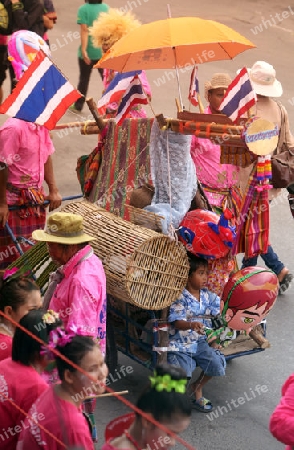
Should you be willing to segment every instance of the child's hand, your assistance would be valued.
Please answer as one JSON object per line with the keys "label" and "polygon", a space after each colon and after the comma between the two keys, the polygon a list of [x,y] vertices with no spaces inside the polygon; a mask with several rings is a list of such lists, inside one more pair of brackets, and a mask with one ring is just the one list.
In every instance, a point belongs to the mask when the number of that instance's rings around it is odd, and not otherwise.
{"label": "child's hand", "polygon": [[204,327],[203,323],[199,322],[191,322],[191,328],[192,330],[198,332],[196,333],[204,335],[205,333]]}

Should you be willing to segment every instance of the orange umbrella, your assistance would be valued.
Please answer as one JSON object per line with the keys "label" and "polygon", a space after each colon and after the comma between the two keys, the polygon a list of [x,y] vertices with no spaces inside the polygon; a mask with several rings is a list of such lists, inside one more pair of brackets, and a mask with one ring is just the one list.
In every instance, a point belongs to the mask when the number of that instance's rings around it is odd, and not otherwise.
{"label": "orange umbrella", "polygon": [[114,44],[98,63],[96,67],[109,68],[121,72],[126,72],[135,70],[175,68],[213,61],[231,59],[245,50],[256,47],[253,43],[232,29],[220,23],[195,17],[180,17],[156,21],[143,25],[134,30]]}

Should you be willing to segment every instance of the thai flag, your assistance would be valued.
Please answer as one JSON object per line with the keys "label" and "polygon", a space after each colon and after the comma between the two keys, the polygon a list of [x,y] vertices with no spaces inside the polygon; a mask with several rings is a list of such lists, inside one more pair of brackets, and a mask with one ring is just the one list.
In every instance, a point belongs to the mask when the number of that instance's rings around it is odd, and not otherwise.
{"label": "thai flag", "polygon": [[119,105],[115,119],[117,125],[120,125],[132,107],[137,104],[148,104],[148,100],[146,95],[144,91],[140,80],[137,74],[131,81],[131,82],[126,90],[124,95]]}
{"label": "thai flag", "polygon": [[198,99],[197,94],[199,94],[199,90],[198,71],[198,66],[194,66],[194,67],[191,74],[190,85],[189,90],[189,94],[188,98],[192,105],[194,106],[198,106]]}
{"label": "thai flag", "polygon": [[52,130],[58,121],[64,114],[69,106],[82,96],[70,83],[67,78],[63,75],[55,65],[45,54],[41,49],[28,68],[23,74],[12,93],[6,99],[0,107],[0,113],[45,126],[47,129]]}
{"label": "thai flag", "polygon": [[105,91],[102,97],[98,102],[97,105],[99,113],[103,115],[105,114],[106,108],[109,104],[114,103],[119,103],[125,91],[128,87],[135,76],[140,74],[143,71],[133,71],[131,72],[121,73],[117,73]]}
{"label": "thai flag", "polygon": [[246,68],[243,68],[229,86],[224,97],[219,109],[222,113],[226,115],[234,122],[239,118],[243,116],[257,101],[256,94],[251,84],[248,72]]}

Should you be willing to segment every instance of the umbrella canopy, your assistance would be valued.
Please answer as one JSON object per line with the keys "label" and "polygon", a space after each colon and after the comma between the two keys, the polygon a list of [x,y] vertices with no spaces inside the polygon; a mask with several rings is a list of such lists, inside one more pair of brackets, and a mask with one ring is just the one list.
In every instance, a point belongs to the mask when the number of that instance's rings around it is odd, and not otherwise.
{"label": "umbrella canopy", "polygon": [[149,69],[160,69],[180,67],[187,65],[199,64],[212,61],[231,59],[245,50],[256,47],[253,43],[232,29],[220,23],[195,17],[181,17],[167,19],[153,22],[143,25],[134,30],[114,44],[98,63],[96,67],[109,68],[121,72],[126,72],[138,69],[142,70]]}

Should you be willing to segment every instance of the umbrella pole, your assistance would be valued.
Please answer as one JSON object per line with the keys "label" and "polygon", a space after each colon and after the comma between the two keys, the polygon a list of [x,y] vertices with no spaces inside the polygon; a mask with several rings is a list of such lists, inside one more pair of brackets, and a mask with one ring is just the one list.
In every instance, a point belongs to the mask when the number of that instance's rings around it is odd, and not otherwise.
{"label": "umbrella pole", "polygon": [[[174,46],[173,48],[175,59],[175,65],[177,81],[178,86],[179,98],[181,111],[183,111],[183,104],[181,92],[180,86],[179,73],[177,65],[176,54]],[[171,18],[171,11],[170,4],[167,4],[167,12],[168,18]]]}
{"label": "umbrella pole", "polygon": [[[179,73],[177,65],[176,66],[176,72],[178,88],[179,98],[180,103],[181,111],[183,111],[183,104],[181,92],[180,86]],[[176,59],[175,48],[174,50],[173,48],[175,56],[175,61]]]}

